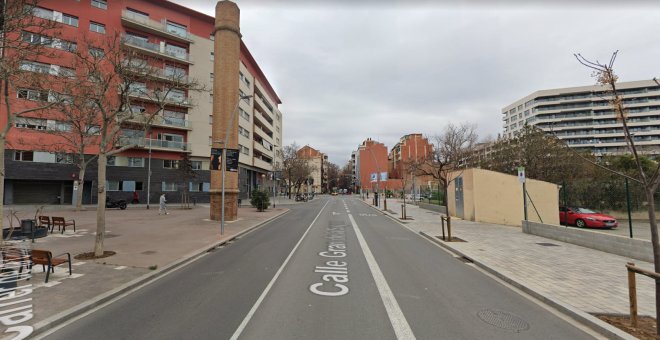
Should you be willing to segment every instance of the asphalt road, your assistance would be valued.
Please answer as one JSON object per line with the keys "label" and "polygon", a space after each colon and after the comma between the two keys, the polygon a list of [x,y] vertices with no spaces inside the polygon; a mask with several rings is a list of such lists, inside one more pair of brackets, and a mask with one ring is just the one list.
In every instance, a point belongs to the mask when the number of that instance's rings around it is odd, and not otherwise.
{"label": "asphalt road", "polygon": [[316,199],[306,204],[294,206],[291,212],[261,228],[120,300],[58,330],[46,339],[388,339],[530,339],[585,339],[591,336],[481,272],[355,199],[334,197]]}

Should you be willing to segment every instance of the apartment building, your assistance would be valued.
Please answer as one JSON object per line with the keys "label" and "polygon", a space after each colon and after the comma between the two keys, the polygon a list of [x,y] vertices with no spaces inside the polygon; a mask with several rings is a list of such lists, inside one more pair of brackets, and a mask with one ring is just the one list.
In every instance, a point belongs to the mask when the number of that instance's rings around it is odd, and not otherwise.
{"label": "apartment building", "polygon": [[307,145],[297,151],[298,158],[299,157],[307,160],[308,164],[313,170],[311,174],[312,183],[306,192],[325,193],[328,191],[327,184],[328,186],[328,156],[320,151],[313,148]]}
{"label": "apartment building", "polygon": [[[97,40],[120,31],[122,47],[137,53],[161,59],[162,63],[150,66],[160,69],[163,75],[179,74],[212,88],[214,18],[177,4],[162,0],[43,0],[33,12],[37,16],[62,23],[61,38],[73,44],[83,36],[94,36]],[[165,108],[153,121],[151,129],[147,133],[128,124],[122,128],[123,137],[117,142],[131,148],[108,159],[106,187],[109,197],[129,199],[137,192],[143,204],[149,189],[152,204],[161,193],[168,193],[169,202],[176,202],[180,197],[178,193],[186,187],[197,202],[208,202],[210,186],[209,158],[211,150],[211,120],[213,93],[200,91],[172,91],[168,96]],[[94,162],[87,170],[84,183],[77,183],[78,172],[69,155],[57,153],[35,144],[17,142],[25,135],[39,133],[57,122],[49,119],[18,119],[9,136],[10,149],[6,155],[5,204],[37,203],[54,204],[71,204],[74,187],[79,186],[83,193],[83,203],[94,203],[96,199],[96,166]],[[252,95],[252,99],[240,101],[235,118],[239,123],[239,183],[240,197],[247,198],[252,189],[260,185],[277,162],[276,151],[282,144],[282,114],[278,107],[281,101],[245,44],[241,42],[239,86],[241,95]],[[188,155],[197,176],[184,184],[178,169],[184,154]],[[154,102],[136,92],[132,99],[132,113],[142,112]],[[49,61],[48,68],[67,69],[70,59],[65,52],[59,59]],[[11,100],[18,102],[30,100],[23,92],[10,93]],[[47,142],[51,136],[45,133],[38,138]],[[155,91],[145,84],[143,91]],[[7,115],[2,105],[0,115]]]}
{"label": "apartment building", "polygon": [[414,165],[418,164],[432,156],[433,150],[433,145],[420,133],[404,135],[400,140],[391,150],[389,154],[389,173],[391,178],[402,179],[406,191],[414,192],[416,194],[420,192],[420,187],[429,185],[433,179],[431,176],[419,174],[415,169]]}
{"label": "apartment building", "polygon": [[[605,87],[596,85],[537,91],[502,108],[503,137],[510,138],[526,124],[538,127],[548,133],[552,133],[566,142],[569,147],[589,151],[597,155],[606,155],[628,153],[623,131],[622,122],[617,120],[615,114],[609,101],[611,97]],[[644,154],[655,156],[660,155],[660,87],[652,80],[621,82],[617,85],[627,111],[628,125],[639,151]]]}

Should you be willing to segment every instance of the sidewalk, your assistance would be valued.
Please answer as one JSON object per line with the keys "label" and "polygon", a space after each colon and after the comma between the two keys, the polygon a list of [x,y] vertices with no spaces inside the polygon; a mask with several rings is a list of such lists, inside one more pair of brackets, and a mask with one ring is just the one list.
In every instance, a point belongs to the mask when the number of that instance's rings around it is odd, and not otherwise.
{"label": "sidewalk", "polygon": [[[278,206],[259,213],[253,207],[240,207],[238,220],[225,223],[224,235],[220,235],[220,222],[209,220],[209,208],[199,204],[192,209],[181,209],[174,205],[169,206],[170,215],[158,215],[158,209],[140,209],[134,206],[125,210],[110,209],[106,211],[106,232],[104,249],[117,252],[114,256],[90,261],[73,260],[73,275],[69,276],[66,266],[56,267],[47,284],[41,266],[33,267],[31,281],[19,282],[19,285],[32,284],[33,290],[31,296],[34,316],[30,323],[37,333],[54,326],[58,320],[66,320],[96,306],[169,271],[222,243],[226,242],[288,211],[285,207]],[[96,225],[96,210],[91,208],[85,211],[77,212],[55,206],[45,208],[41,215],[60,216],[76,220],[76,233],[70,227],[63,235],[56,231],[44,238],[36,239],[33,244],[28,241],[17,243],[21,247],[50,250],[55,255],[68,252],[72,256],[85,252],[93,251]],[[32,218],[35,211],[26,209],[17,213],[20,218]]]}
{"label": "sidewalk", "polygon": [[[466,221],[452,217],[452,235],[467,242],[445,242],[435,238],[437,242],[469,258],[523,286],[551,300],[556,300],[588,313],[606,313],[629,314],[629,307],[626,262],[635,262],[637,266],[649,270],[654,270],[652,264],[562,242],[523,233],[520,227],[515,227]],[[400,210],[401,202],[391,199],[388,211],[384,213],[397,220],[414,231],[434,237],[442,235],[439,213],[421,209],[414,205],[406,205],[408,217],[413,219],[401,220],[400,211],[396,213],[390,209]],[[638,275],[637,280],[637,294],[639,315],[655,316],[654,284],[651,279]]]}

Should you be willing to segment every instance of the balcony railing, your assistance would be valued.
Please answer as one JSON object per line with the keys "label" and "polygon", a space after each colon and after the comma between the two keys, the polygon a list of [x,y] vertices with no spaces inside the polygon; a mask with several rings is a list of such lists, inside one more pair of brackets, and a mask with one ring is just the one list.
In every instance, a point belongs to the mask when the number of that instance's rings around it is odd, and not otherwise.
{"label": "balcony railing", "polygon": [[123,136],[118,139],[119,146],[128,146],[132,145],[139,148],[158,148],[171,150],[176,151],[191,152],[191,144],[188,142],[170,141],[157,139],[153,139],[140,137],[125,137]]}
{"label": "balcony railing", "polygon": [[141,49],[141,50],[166,58],[177,61],[181,61],[189,63],[192,63],[192,60],[189,54],[184,52],[180,52],[168,51],[165,43],[157,44],[153,43],[128,35],[122,35],[122,41],[125,45]]}
{"label": "balcony railing", "polygon": [[146,28],[147,31],[164,36],[165,36],[174,40],[191,43],[194,43],[192,36],[189,32],[181,30],[168,29],[166,20],[159,21],[152,20],[147,17],[130,12],[125,9],[122,13],[122,20],[130,26],[139,26],[139,28]]}
{"label": "balcony railing", "polygon": [[189,97],[183,96],[175,96],[169,95],[162,98],[156,94],[140,88],[128,92],[129,96],[152,102],[161,102],[167,105],[183,106],[188,107],[193,107],[192,101]]}
{"label": "balcony railing", "polygon": [[[130,119],[130,121],[135,122],[142,124],[150,123],[152,125],[162,126],[181,129],[190,130],[191,128],[191,124],[189,120],[179,118],[165,117],[159,115],[152,117],[142,114],[135,114],[134,118]],[[151,119],[151,121],[148,120]]]}

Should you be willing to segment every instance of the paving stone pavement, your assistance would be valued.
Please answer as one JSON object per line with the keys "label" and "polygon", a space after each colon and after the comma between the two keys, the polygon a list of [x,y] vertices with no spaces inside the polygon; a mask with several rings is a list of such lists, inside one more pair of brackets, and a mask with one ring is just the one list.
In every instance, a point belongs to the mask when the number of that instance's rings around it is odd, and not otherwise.
{"label": "paving stone pavement", "polygon": [[[653,270],[652,264],[588,248],[523,233],[520,227],[516,227],[467,221],[452,218],[452,236],[460,238],[467,242],[443,242],[448,246],[506,276],[550,298],[554,298],[589,313],[610,313],[625,314],[629,313],[629,307],[626,262],[632,262],[644,269]],[[415,231],[435,236],[442,235],[440,218],[440,214],[411,205],[406,205],[407,214],[411,219],[401,221],[399,213],[388,211],[384,213],[403,222],[405,226]],[[654,293],[653,280],[637,274],[637,291],[639,315],[655,316]],[[545,246],[538,243],[549,243],[556,246]]]}

